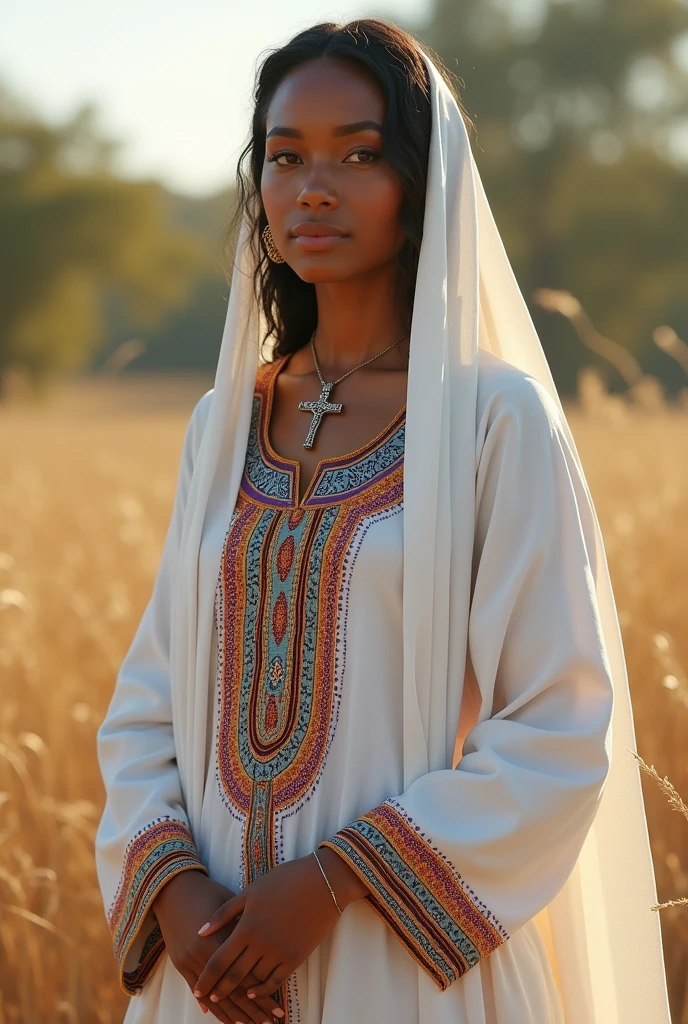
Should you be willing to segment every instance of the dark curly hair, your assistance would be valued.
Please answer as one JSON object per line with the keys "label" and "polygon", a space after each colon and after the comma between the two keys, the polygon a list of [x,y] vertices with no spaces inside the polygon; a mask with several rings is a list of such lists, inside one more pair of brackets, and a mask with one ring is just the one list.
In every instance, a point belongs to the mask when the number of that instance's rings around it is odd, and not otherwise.
{"label": "dark curly hair", "polygon": [[[261,181],[265,151],[266,117],[269,105],[283,78],[294,68],[313,59],[328,57],[346,60],[369,69],[380,84],[386,98],[386,114],[383,125],[382,150],[403,188],[401,222],[407,236],[397,255],[395,293],[401,308],[405,310],[406,331],[410,330],[416,276],[423,227],[431,121],[428,73],[413,35],[382,19],[361,19],[344,24],[321,23],[299,33],[283,46],[268,51],[257,71],[253,96],[254,107],[250,137],[237,164],[237,206],[224,236],[225,251],[233,253],[241,220],[245,212],[251,228],[250,244],[256,259],[255,295],[265,314],[267,330],[262,343],[274,336],[273,358],[292,353],[307,344],[318,323],[315,284],[303,281],[287,263],[276,264],[268,258],[260,239],[267,220],[261,197]],[[469,130],[474,128],[462,105],[454,78],[434,52],[424,46],[454,95]]]}

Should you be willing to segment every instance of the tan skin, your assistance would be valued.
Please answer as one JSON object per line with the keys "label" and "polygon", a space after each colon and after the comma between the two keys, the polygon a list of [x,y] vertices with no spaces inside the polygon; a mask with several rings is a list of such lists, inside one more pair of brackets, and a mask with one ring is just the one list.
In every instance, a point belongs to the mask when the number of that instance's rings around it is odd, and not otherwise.
{"label": "tan skin", "polygon": [[[198,936],[198,929],[213,913],[235,894],[230,889],[210,879],[201,870],[184,870],[167,882],[153,901],[153,908],[162,932],[168,954],[172,963],[193,991],[198,976],[211,956],[233,929],[231,925],[208,937]],[[243,986],[236,989],[231,996],[217,1003],[204,999],[198,1001],[204,1013],[210,1012],[224,1024],[234,1024],[238,1021],[254,1024],[270,1021],[274,1024],[284,1013],[274,999],[267,995],[250,1002]],[[249,974],[247,984],[260,980]]]}
{"label": "tan skin", "polygon": [[[381,126],[385,115],[385,96],[372,75],[346,62],[326,57],[297,67],[284,78],[270,104],[265,125],[268,136],[260,191],[275,244],[297,275],[315,285],[319,321],[314,341],[323,377],[330,381],[378,353],[405,333],[405,322],[392,293],[396,255],[405,238],[400,219],[402,189],[381,150],[381,133],[372,126],[342,133],[336,129],[369,120]],[[182,949],[179,966],[203,1008],[236,1024],[270,1020],[277,1004],[269,998],[333,929],[340,915],[313,854],[279,864],[233,895],[197,871],[186,871],[167,884],[154,903],[168,949]],[[316,399],[321,391],[309,344],[289,357],[276,377],[269,435],[276,453],[299,463],[299,497],[301,501],[321,460],[349,453],[366,444],[390,423],[406,401],[408,336],[401,343],[336,386],[330,400],[344,403],[343,413],[326,415],[311,450],[302,448],[311,416],[297,408],[300,401]],[[341,909],[370,891],[348,863],[330,848],[319,848],[317,853]],[[290,232],[306,220],[325,221],[346,232],[342,240],[319,251],[307,251]],[[198,930],[201,908],[207,909],[208,927]],[[193,978],[193,966],[206,956],[206,962]]]}
{"label": "tan skin", "polygon": [[[285,78],[272,101],[266,123],[267,133],[281,125],[301,131],[301,140],[275,134],[267,139],[261,194],[274,241],[284,258],[302,279],[315,285],[318,310],[318,325],[314,341],[322,375],[331,381],[377,353],[405,333],[404,321],[391,293],[397,251],[405,239],[399,218],[402,199],[401,187],[387,161],[381,155],[381,133],[370,128],[340,137],[332,136],[336,127],[368,120],[382,124],[386,101],[376,82],[353,66],[333,59],[321,59],[301,66]],[[277,377],[269,432],[272,446],[282,456],[300,462],[300,500],[320,460],[354,451],[377,435],[397,413],[406,399],[408,337],[395,348],[337,385],[330,399],[344,405],[343,413],[326,415],[311,450],[302,448],[312,415],[298,409],[299,401],[317,399],[321,388],[308,344],[293,354]],[[342,242],[322,252],[305,252],[289,233],[300,222],[311,219],[329,222],[348,233]]]}

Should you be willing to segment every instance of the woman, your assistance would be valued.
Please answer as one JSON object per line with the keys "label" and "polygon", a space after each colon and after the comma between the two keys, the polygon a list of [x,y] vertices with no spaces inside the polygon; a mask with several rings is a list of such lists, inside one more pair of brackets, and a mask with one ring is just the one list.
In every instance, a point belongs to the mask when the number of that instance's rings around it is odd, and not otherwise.
{"label": "woman", "polygon": [[[465,123],[445,70],[409,36],[381,20],[315,26],[268,56],[258,75],[247,178],[240,174],[241,228],[215,389],[199,399],[186,433],[175,505],[153,594],[123,665],[98,744],[108,798],[97,841],[98,867],[123,985],[133,995],[126,1022],[192,1022],[209,1012],[222,1021],[334,1024],[392,1018],[399,1024],[653,1024],[669,1020],[650,858],[637,768],[629,752],[633,731],[621,644],[599,528],[577,454],[540,346],[498,237],[470,151]],[[259,343],[273,341],[272,358],[258,366]]]}

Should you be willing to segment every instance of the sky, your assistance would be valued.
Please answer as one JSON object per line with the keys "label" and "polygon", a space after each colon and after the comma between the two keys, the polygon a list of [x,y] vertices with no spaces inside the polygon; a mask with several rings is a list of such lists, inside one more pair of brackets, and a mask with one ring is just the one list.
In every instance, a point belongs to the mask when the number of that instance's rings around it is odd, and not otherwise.
{"label": "sky", "polygon": [[122,141],[114,168],[128,178],[156,178],[176,192],[200,196],[212,194],[234,180],[237,158],[247,136],[254,69],[261,50],[278,45],[303,28],[323,20],[344,21],[357,17],[382,16],[410,26],[423,21],[431,0],[377,0],[379,7],[354,0],[338,5],[319,0],[110,0],[0,0],[0,80],[54,126],[67,121],[85,101],[94,103],[98,111],[97,125],[102,135]]}

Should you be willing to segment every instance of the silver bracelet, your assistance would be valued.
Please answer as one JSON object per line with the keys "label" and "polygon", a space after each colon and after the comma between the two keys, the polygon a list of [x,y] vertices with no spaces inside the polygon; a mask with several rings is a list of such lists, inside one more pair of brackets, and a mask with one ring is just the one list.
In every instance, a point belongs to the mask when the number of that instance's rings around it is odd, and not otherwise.
{"label": "silver bracelet", "polygon": [[340,914],[343,913],[336,899],[336,896],[324,871],[321,863],[317,855],[317,853],[314,849],[313,853],[320,868],[320,870],[324,877],[334,901]]}

